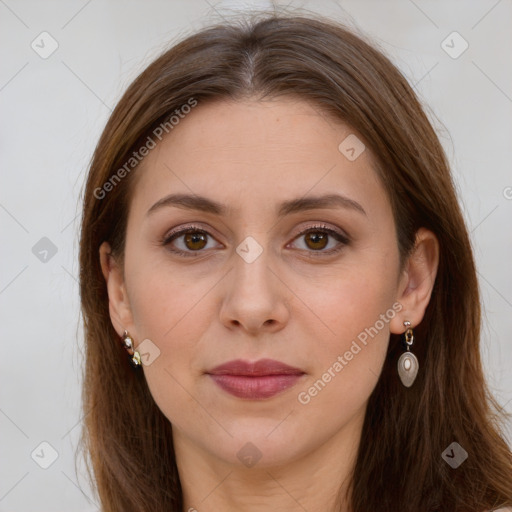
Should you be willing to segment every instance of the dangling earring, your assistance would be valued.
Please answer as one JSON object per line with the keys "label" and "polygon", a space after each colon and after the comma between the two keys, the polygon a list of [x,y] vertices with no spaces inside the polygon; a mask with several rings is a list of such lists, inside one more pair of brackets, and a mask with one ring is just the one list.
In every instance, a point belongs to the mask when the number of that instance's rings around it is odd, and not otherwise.
{"label": "dangling earring", "polygon": [[123,345],[131,357],[129,358],[130,362],[134,368],[138,368],[142,365],[139,352],[134,350],[133,345],[133,340],[125,329],[122,337]]}
{"label": "dangling earring", "polygon": [[398,373],[402,383],[406,387],[411,387],[417,375],[419,367],[418,359],[410,350],[414,339],[410,321],[404,321],[404,325],[406,328],[404,335],[404,340],[406,344],[406,351],[400,357],[398,361]]}

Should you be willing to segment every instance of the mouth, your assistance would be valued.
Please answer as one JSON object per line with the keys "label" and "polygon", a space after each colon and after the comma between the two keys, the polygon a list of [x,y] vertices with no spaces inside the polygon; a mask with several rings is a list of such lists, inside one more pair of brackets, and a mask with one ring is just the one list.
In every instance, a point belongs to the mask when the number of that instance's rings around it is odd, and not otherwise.
{"label": "mouth", "polygon": [[254,400],[259,400],[272,397],[288,389],[296,384],[305,373],[301,369],[293,367],[279,361],[268,359],[264,359],[254,362],[235,360],[225,363],[206,372],[219,387],[226,392],[239,398]]}

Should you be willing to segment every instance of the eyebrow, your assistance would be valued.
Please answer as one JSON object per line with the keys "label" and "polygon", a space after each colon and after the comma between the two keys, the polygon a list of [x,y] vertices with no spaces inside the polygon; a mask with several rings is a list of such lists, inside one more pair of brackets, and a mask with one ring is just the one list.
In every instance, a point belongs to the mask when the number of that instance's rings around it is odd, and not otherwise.
{"label": "eyebrow", "polygon": [[[328,194],[326,195],[311,197],[304,197],[285,201],[280,204],[277,210],[277,215],[279,218],[293,213],[318,209],[330,209],[339,207],[356,211],[365,215],[367,215],[363,207],[357,202],[343,195],[337,194]],[[225,216],[232,210],[226,206],[211,199],[202,196],[186,194],[171,194],[164,197],[158,201],[146,212],[147,216],[164,207],[176,207],[191,210],[196,210],[221,216]]]}

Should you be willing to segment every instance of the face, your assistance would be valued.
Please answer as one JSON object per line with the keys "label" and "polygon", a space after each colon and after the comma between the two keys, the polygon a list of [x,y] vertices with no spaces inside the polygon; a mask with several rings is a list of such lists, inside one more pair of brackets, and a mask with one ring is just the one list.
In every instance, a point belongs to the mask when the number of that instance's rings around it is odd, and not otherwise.
{"label": "face", "polygon": [[[228,463],[241,464],[240,448],[262,454],[260,465],[294,460],[312,451],[363,418],[368,399],[377,382],[387,350],[390,329],[401,306],[397,302],[401,286],[397,241],[391,205],[376,175],[369,149],[357,156],[361,148],[349,127],[328,117],[304,101],[281,99],[270,101],[221,102],[199,105],[147,156],[139,168],[128,219],[123,280],[127,307],[118,309],[115,324],[120,333],[126,328],[134,339],[147,363],[142,367],[154,400],[173,426],[175,443],[191,446],[209,456]],[[219,365],[240,359],[248,364],[236,364],[216,374],[210,373]],[[278,361],[275,365],[250,366],[261,359]],[[167,197],[171,193],[187,196],[178,202]]]}

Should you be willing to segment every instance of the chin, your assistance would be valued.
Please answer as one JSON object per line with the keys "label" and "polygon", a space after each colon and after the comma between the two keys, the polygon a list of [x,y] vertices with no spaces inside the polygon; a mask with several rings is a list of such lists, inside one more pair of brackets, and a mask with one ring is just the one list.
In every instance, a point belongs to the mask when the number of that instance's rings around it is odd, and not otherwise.
{"label": "chin", "polygon": [[[238,466],[243,465],[247,467],[269,468],[286,464],[300,456],[301,446],[307,442],[304,438],[303,443],[294,428],[292,433],[290,428],[286,429],[283,424],[279,425],[279,421],[271,420],[263,420],[259,421],[247,418],[239,423],[232,425],[228,431],[234,436],[228,440],[223,435],[224,441],[212,445],[212,452],[229,464],[233,464]],[[220,446],[222,451],[217,453]]]}

